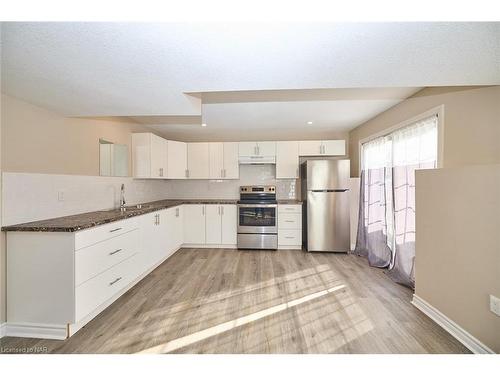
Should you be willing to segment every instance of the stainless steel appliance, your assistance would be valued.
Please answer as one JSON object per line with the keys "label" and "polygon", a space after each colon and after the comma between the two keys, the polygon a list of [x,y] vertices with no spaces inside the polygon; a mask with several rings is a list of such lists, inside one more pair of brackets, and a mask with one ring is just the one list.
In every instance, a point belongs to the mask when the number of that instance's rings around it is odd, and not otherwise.
{"label": "stainless steel appliance", "polygon": [[307,160],[301,166],[301,175],[302,179],[301,186],[303,205],[303,242],[307,251],[343,252],[348,252],[350,248],[350,217],[349,194],[350,160]]}
{"label": "stainless steel appliance", "polygon": [[237,244],[239,249],[277,249],[278,245],[277,232],[277,211],[276,190],[275,186],[242,186],[240,189],[240,199],[238,203],[238,225]]}

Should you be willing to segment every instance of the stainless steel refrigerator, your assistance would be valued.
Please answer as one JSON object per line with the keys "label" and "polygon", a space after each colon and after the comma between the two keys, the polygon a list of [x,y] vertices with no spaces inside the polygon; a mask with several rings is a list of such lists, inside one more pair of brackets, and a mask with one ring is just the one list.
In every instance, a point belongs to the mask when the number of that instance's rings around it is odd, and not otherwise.
{"label": "stainless steel refrigerator", "polygon": [[349,200],[350,160],[307,160],[301,166],[301,192],[303,203],[303,241],[306,251],[341,252],[348,252],[350,248],[350,207]]}

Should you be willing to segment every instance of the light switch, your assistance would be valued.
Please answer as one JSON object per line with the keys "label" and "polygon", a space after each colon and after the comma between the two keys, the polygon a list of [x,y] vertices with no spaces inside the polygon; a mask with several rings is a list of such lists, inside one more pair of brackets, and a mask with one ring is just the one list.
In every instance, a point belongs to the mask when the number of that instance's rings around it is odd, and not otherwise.
{"label": "light switch", "polygon": [[58,201],[62,202],[63,201],[65,200],[65,195],[64,191],[58,191],[57,197]]}
{"label": "light switch", "polygon": [[500,316],[500,298],[498,298],[492,295],[490,295],[490,308],[491,312],[495,313],[496,315]]}

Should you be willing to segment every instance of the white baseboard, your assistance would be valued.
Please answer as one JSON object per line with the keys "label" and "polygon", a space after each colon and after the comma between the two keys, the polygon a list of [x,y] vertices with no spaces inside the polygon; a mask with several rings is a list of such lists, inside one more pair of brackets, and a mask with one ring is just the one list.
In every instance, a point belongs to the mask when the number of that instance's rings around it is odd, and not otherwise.
{"label": "white baseboard", "polygon": [[6,324],[5,322],[1,323],[0,324],[0,338],[1,338],[5,336]]}
{"label": "white baseboard", "polygon": [[446,316],[426,301],[414,294],[412,300],[412,304],[444,329],[475,354],[494,354],[495,352],[483,343]]}
{"label": "white baseboard", "polygon": [[67,325],[54,325],[42,324],[20,323],[12,323],[6,322],[4,329],[4,335],[7,336],[33,338],[33,337],[47,339],[54,339],[63,340],[68,337],[68,329]]}
{"label": "white baseboard", "polygon": [[180,247],[182,248],[186,248],[205,249],[216,249],[214,248],[221,249],[237,249],[237,245],[233,245],[215,244],[184,244]]}

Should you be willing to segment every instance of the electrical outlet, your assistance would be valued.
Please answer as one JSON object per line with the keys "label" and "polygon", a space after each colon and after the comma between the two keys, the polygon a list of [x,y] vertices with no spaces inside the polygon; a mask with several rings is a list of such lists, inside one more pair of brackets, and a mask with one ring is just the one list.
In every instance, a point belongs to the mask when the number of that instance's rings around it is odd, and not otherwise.
{"label": "electrical outlet", "polygon": [[62,202],[63,201],[65,200],[65,195],[64,191],[60,190],[62,191],[58,191],[57,196],[58,201]]}
{"label": "electrical outlet", "polygon": [[500,298],[498,298],[492,295],[490,295],[490,311],[499,316],[500,316]]}

